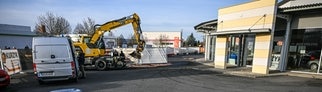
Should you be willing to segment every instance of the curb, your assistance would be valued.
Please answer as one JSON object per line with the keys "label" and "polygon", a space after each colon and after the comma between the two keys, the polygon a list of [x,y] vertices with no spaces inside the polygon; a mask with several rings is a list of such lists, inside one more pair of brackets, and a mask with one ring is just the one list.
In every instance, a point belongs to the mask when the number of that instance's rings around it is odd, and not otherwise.
{"label": "curb", "polygon": [[300,73],[292,72],[288,72],[287,74],[288,76],[301,77],[307,78],[320,79],[322,80],[322,75],[318,74],[314,74]]}
{"label": "curb", "polygon": [[227,74],[237,76],[243,77],[256,78],[272,77],[283,76],[288,76],[288,74],[286,73],[282,73],[270,74],[264,75],[266,74],[258,74],[249,72],[245,72],[231,71],[227,71],[222,74]]}
{"label": "curb", "polygon": [[[320,79],[322,79],[322,75],[320,74],[310,74],[304,73],[288,72],[277,73],[265,74],[258,74],[250,72],[235,71],[231,71],[222,69],[221,70],[213,68],[209,68],[211,69],[201,69],[204,70],[208,70],[212,71],[221,72],[224,74],[226,74],[236,76],[252,78],[258,78],[269,77],[286,76],[291,76],[307,78]],[[198,61],[198,58],[195,62],[195,63],[199,63],[203,65],[209,66],[213,66],[213,63],[203,61],[199,59]]]}
{"label": "curb", "polygon": [[[235,71],[224,69],[220,69],[211,68],[207,69],[201,69],[204,70],[209,70],[211,71],[222,72],[220,73],[230,75],[244,77],[252,78],[256,78],[271,77],[283,76],[287,76],[290,74],[286,73],[280,73],[264,74],[258,74],[250,72],[240,71]],[[196,58],[195,63],[200,63],[200,64],[213,67],[214,65],[214,63],[213,62],[209,62],[205,61],[202,59],[197,59]],[[322,76],[321,77],[322,79]]]}

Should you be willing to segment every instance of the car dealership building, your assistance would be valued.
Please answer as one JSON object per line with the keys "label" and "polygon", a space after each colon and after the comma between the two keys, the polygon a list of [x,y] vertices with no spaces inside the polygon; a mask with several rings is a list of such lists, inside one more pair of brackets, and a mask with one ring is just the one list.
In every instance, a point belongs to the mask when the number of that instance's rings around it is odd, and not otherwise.
{"label": "car dealership building", "polygon": [[269,74],[270,71],[294,71],[308,73],[318,73],[322,72],[321,65],[322,33],[322,0],[284,0],[280,2],[276,0],[253,0],[248,2],[240,4],[222,8],[218,10],[218,19],[203,22],[195,26],[196,30],[205,34],[206,46],[205,59],[214,61],[214,68],[226,69],[231,66],[238,67],[251,67],[253,73],[265,74]]}

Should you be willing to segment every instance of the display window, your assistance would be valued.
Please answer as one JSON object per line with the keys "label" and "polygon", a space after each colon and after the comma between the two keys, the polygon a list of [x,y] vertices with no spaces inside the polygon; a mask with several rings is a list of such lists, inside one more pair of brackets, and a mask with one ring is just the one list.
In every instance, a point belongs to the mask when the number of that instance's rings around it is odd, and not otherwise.
{"label": "display window", "polygon": [[227,44],[228,48],[227,53],[227,58],[226,63],[229,65],[240,66],[244,67],[243,66],[251,67],[253,62],[254,49],[255,39],[255,34],[241,34],[239,35],[231,35],[227,36]]}
{"label": "display window", "polygon": [[279,31],[275,31],[274,36],[273,45],[273,49],[271,57],[272,58],[269,64],[270,64],[269,67],[270,70],[279,70],[281,61],[281,56],[282,46],[283,46],[285,41],[284,40],[285,30],[277,30]]}
{"label": "display window", "polygon": [[240,56],[239,57],[240,49],[240,37],[241,39],[240,35],[231,35],[229,36],[227,42],[228,40],[228,58],[227,63],[233,65],[238,65],[239,61],[238,63]]}
{"label": "display window", "polygon": [[322,39],[322,28],[314,28],[312,29],[298,29],[292,30],[291,41],[288,49],[289,49],[288,55],[287,68],[289,70],[300,71],[304,72],[321,73],[321,59]]}

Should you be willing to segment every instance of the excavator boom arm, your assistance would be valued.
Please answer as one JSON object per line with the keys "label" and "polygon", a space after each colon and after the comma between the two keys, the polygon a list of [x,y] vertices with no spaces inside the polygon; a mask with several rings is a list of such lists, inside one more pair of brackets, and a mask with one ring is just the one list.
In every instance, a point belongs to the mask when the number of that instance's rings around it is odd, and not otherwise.
{"label": "excavator boom arm", "polygon": [[[99,36],[100,38],[105,32],[109,32],[113,29],[126,25],[130,23],[140,22],[139,17],[136,15],[138,14],[134,14],[126,17],[124,17],[120,19],[110,21],[105,23],[101,25],[95,25],[95,29],[96,27],[94,34],[93,34],[91,39],[90,42],[90,43],[94,44],[99,40]],[[135,28],[134,31],[136,32]],[[137,16],[137,17],[133,17],[136,16]]]}
{"label": "excavator boom arm", "polygon": [[[109,32],[113,29],[126,25],[132,23],[132,25],[134,32],[134,36],[136,40],[138,45],[134,54],[136,54],[131,56],[135,56],[135,57],[143,51],[145,45],[145,41],[143,40],[142,31],[140,25],[140,20],[139,16],[135,13],[131,15],[130,16],[124,17],[120,19],[110,21],[105,23],[101,25],[95,25],[95,33],[93,34],[91,40],[90,38],[90,43],[92,44],[96,44],[100,38],[105,32]],[[141,57],[136,57],[139,58]]]}

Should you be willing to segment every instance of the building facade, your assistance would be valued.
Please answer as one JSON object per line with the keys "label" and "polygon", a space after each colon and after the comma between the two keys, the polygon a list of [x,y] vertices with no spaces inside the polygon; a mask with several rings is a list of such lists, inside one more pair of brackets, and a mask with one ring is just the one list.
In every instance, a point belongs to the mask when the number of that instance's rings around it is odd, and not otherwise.
{"label": "building facade", "polygon": [[167,47],[176,48],[180,48],[182,43],[182,32],[178,31],[180,32],[142,32],[143,36],[143,37],[145,41],[148,46],[157,47]]}
{"label": "building facade", "polygon": [[36,34],[32,32],[31,33],[31,28],[28,26],[13,25],[5,24],[0,24],[0,49],[5,49],[5,47],[7,47],[21,49],[25,48],[27,45],[30,49],[32,45],[32,38],[37,35]]}
{"label": "building facade", "polygon": [[214,60],[214,56],[213,54],[215,50],[215,44],[216,36],[209,35],[212,33],[216,32],[217,28],[217,21],[219,20],[215,19],[214,20],[210,20],[210,21],[203,22],[195,26],[194,29],[198,31],[196,32],[200,32],[203,33],[205,38],[204,37],[205,41],[204,40],[205,44],[205,53],[204,51],[205,56],[205,60],[209,60],[213,61]]}
{"label": "building facade", "polygon": [[[231,66],[243,67],[248,66],[252,67],[252,73],[268,74],[271,71],[279,70],[280,71],[284,71],[288,70],[295,71],[319,73],[321,61],[321,47],[322,43],[321,39],[322,7],[322,0],[285,0],[278,3],[277,0],[254,0],[245,3],[219,9],[218,12],[218,18],[217,22],[212,22],[212,24],[202,23],[196,26],[195,29],[206,34],[206,51],[208,51],[205,57],[206,60],[213,60],[215,68],[225,69]],[[205,25],[216,25],[216,29],[207,29]],[[216,40],[213,43],[210,39],[212,38]]]}

